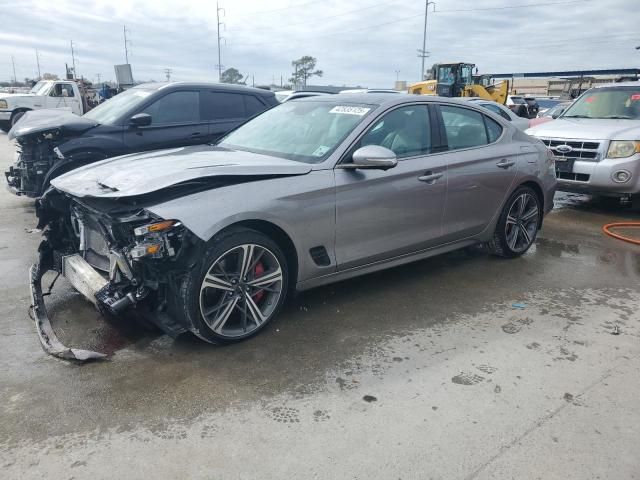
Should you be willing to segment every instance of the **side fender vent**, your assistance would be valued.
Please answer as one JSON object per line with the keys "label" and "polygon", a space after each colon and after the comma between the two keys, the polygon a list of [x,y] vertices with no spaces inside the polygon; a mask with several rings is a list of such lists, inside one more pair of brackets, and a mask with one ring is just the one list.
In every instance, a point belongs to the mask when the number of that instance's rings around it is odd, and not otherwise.
{"label": "side fender vent", "polygon": [[316,265],[321,266],[329,266],[331,262],[326,249],[324,246],[316,246],[309,250],[311,256]]}

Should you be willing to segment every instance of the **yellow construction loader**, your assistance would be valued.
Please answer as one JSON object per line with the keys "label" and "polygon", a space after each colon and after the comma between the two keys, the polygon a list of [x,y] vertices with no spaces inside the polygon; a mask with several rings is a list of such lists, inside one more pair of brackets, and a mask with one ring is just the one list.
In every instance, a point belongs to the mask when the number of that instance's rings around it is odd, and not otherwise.
{"label": "yellow construction loader", "polygon": [[448,97],[477,97],[498,102],[502,105],[506,103],[509,90],[509,82],[505,80],[496,84],[492,83],[491,77],[487,75],[473,75],[475,64],[462,63],[434,64],[431,70],[430,79],[410,85],[407,93],[426,95],[436,95]]}

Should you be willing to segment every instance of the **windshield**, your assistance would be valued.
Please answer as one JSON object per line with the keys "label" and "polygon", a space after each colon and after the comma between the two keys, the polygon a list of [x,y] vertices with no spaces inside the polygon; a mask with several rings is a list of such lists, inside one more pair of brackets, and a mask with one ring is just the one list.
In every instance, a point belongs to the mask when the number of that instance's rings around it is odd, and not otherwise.
{"label": "windshield", "polygon": [[469,85],[473,84],[473,66],[471,65],[465,65],[461,66],[461,80],[465,85]]}
{"label": "windshield", "polygon": [[549,99],[536,99],[536,100],[538,104],[541,108],[551,108],[555,106],[559,103],[560,103],[559,100]]}
{"label": "windshield", "polygon": [[134,88],[121,93],[99,105],[84,115],[84,117],[105,125],[114,125],[124,112],[144,102],[147,97],[152,94],[155,90],[149,90]]}
{"label": "windshield", "polygon": [[589,90],[575,101],[565,112],[562,118],[580,118],[603,119],[640,119],[640,85],[637,87],[620,87],[600,88]]}
{"label": "windshield", "polygon": [[270,155],[307,163],[318,163],[328,157],[344,139],[363,119],[375,106],[337,102],[296,101],[287,102],[264,113],[235,130],[222,140],[220,145],[228,148]]}
{"label": "windshield", "polygon": [[37,95],[46,95],[52,83],[44,81],[40,81],[35,84],[32,88],[29,93],[31,93]]}

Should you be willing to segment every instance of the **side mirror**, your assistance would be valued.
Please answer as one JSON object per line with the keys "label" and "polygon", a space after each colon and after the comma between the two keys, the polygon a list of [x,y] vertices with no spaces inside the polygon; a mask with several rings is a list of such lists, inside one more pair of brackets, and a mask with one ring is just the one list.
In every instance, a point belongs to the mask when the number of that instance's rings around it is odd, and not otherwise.
{"label": "side mirror", "polygon": [[564,107],[557,109],[552,115],[552,118],[555,119],[562,115],[564,113],[565,109]]}
{"label": "side mirror", "polygon": [[356,150],[352,156],[352,163],[343,164],[342,166],[346,168],[357,169],[375,169],[386,170],[395,167],[398,163],[396,155],[394,152],[384,147],[376,145],[367,145]]}
{"label": "side mirror", "polygon": [[151,125],[152,121],[151,115],[144,113],[140,113],[133,116],[129,119],[129,125],[133,127],[142,127]]}

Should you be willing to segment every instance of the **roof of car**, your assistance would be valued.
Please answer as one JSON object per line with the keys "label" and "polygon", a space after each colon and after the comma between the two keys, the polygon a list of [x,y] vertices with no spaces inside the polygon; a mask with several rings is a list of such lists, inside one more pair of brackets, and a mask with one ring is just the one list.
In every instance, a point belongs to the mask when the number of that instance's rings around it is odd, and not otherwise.
{"label": "roof of car", "polygon": [[210,88],[221,91],[240,92],[250,92],[257,95],[271,96],[275,93],[268,90],[241,85],[236,85],[212,82],[151,82],[138,85],[132,88],[137,88],[151,90],[187,88]]}
{"label": "roof of car", "polygon": [[302,98],[295,100],[298,102],[320,102],[380,105],[380,106],[407,103],[419,101],[428,102],[438,102],[457,103],[463,105],[468,105],[467,101],[460,98],[454,98],[426,95],[420,95],[404,93],[341,93],[336,95],[326,95]]}
{"label": "roof of car", "polygon": [[640,87],[640,81],[628,81],[626,82],[611,83],[596,85],[591,88],[597,88],[618,87]]}

